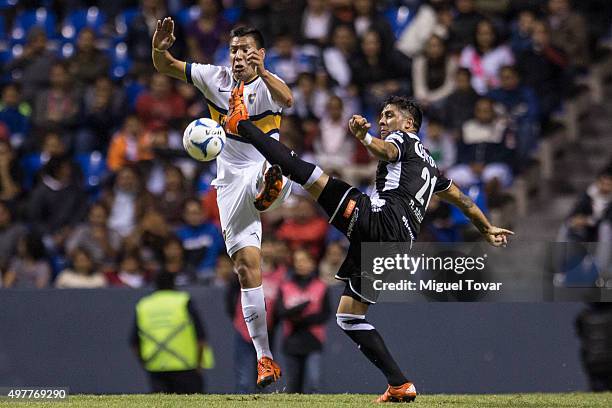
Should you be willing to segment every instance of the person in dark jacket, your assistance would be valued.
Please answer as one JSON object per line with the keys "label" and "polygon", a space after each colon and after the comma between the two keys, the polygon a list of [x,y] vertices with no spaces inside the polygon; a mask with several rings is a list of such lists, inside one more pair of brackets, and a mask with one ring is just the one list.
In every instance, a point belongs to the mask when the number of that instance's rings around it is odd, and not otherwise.
{"label": "person in dark jacket", "polygon": [[321,369],[321,352],[325,341],[326,331],[324,324],[329,318],[331,314],[330,301],[326,284],[318,278],[316,263],[311,254],[306,249],[298,249],[293,256],[293,273],[281,284],[276,308],[279,318],[283,320],[283,349],[286,356],[286,369],[288,380],[287,392],[291,393],[318,392],[320,383]]}

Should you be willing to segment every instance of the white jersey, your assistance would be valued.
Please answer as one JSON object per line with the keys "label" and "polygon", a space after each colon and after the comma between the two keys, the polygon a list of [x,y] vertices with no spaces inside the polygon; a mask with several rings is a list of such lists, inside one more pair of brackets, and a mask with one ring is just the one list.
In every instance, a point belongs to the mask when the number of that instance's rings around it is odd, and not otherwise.
{"label": "white jersey", "polygon": [[[226,67],[205,64],[187,63],[185,69],[186,80],[198,88],[205,97],[212,119],[218,122],[227,114],[232,87],[234,82],[230,68]],[[267,135],[279,140],[279,135],[282,107],[274,101],[267,87],[259,76],[244,85],[244,99],[251,121]],[[266,160],[253,146],[239,137],[228,134],[226,145],[217,160],[217,177],[212,184],[218,186],[226,185],[230,183],[241,174],[241,170],[254,164],[261,164]]]}

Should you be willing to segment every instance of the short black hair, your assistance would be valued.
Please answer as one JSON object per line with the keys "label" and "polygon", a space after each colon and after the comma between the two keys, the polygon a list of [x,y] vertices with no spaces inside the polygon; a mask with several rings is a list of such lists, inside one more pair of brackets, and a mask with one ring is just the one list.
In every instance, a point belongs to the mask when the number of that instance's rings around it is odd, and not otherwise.
{"label": "short black hair", "polygon": [[411,115],[414,121],[414,126],[417,133],[419,131],[422,123],[423,117],[422,109],[420,107],[416,102],[404,96],[392,95],[383,102],[383,108],[388,105],[395,105],[399,110],[407,112]]}
{"label": "short black hair", "polygon": [[239,37],[250,36],[255,40],[256,45],[258,49],[265,47],[263,35],[259,30],[254,27],[250,26],[241,26],[235,28],[231,30],[230,35],[230,39],[235,37]]}
{"label": "short black hair", "polygon": [[155,279],[155,285],[158,290],[171,290],[175,288],[175,274],[165,271],[161,271],[163,272],[158,273]]}

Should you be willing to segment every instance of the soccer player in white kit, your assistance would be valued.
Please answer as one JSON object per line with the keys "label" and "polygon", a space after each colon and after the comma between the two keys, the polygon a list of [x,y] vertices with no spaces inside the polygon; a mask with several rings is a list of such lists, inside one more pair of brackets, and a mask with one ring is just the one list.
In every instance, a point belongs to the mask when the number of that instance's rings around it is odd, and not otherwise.
{"label": "soccer player in white kit", "polygon": [[[217,160],[217,178],[212,182],[217,190],[217,198],[223,233],[228,253],[232,259],[241,285],[241,300],[244,318],[257,354],[257,386],[264,387],[280,378],[280,368],[273,358],[269,345],[266,321],[266,313],[260,263],[261,224],[259,211],[272,208],[284,199],[288,194],[291,182],[278,174],[265,174],[266,160],[250,143],[245,143],[244,139],[228,134],[227,143]],[[174,23],[170,17],[158,22],[152,41],[152,55],[153,63],[158,72],[192,84],[197,87],[205,97],[212,119],[221,123],[225,120],[232,87],[238,81],[244,81],[244,97],[252,122],[269,137],[279,138],[280,116],[283,107],[290,107],[293,102],[291,90],[282,80],[264,68],[265,51],[261,33],[254,28],[238,27],[230,33],[230,56],[231,68],[206,64],[188,63],[175,59],[168,50],[174,42]],[[258,184],[265,185],[258,195]]]}

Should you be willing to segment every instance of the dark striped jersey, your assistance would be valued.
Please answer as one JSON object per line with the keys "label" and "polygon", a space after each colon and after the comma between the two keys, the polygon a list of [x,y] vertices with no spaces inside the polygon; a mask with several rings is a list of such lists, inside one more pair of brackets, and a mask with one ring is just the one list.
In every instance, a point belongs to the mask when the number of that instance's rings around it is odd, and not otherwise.
{"label": "dark striped jersey", "polygon": [[394,144],[399,152],[396,162],[388,162],[380,161],[377,168],[375,186],[370,196],[372,212],[390,211],[405,224],[409,224],[412,230],[418,233],[427,207],[433,193],[443,191],[449,188],[452,181],[442,175],[432,157],[415,134],[397,131],[388,135],[384,140]]}

